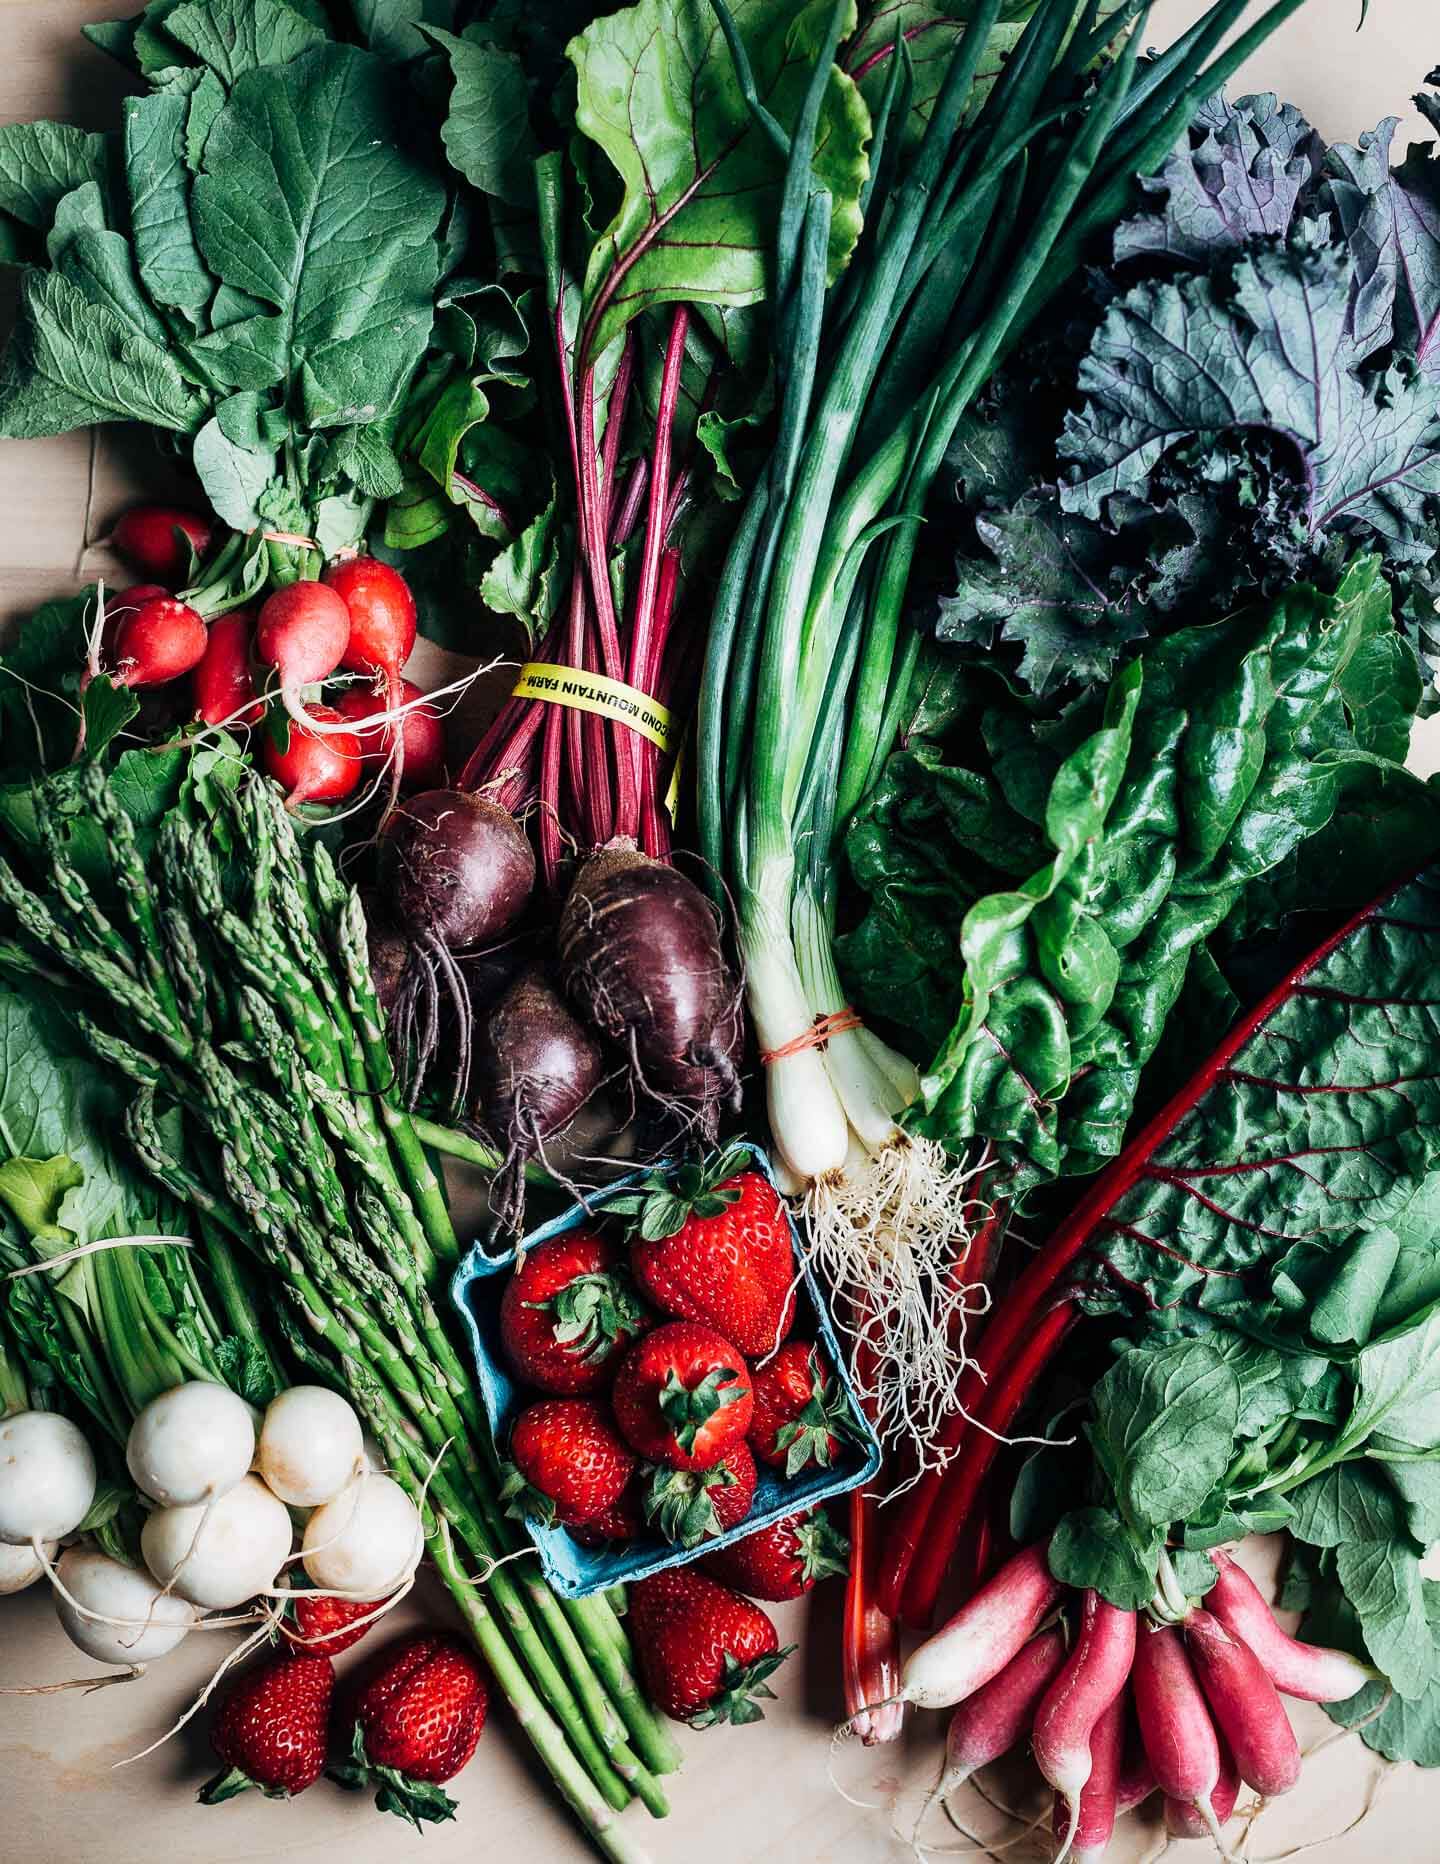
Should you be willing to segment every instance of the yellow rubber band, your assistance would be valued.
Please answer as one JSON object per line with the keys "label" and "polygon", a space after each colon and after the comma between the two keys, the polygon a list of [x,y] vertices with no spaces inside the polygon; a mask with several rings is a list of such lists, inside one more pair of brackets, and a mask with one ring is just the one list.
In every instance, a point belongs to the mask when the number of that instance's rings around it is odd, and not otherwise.
{"label": "yellow rubber band", "polygon": [[582,669],[545,663],[529,663],[522,667],[511,697],[533,699],[603,716],[623,724],[664,751],[670,750],[673,733],[671,714],[660,702],[624,682]]}

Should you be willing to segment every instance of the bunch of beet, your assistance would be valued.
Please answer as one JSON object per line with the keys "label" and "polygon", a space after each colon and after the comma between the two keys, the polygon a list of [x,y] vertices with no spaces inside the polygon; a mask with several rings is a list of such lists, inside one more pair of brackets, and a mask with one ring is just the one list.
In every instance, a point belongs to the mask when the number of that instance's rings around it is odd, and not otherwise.
{"label": "bunch of beet", "polygon": [[[832,1463],[852,1428],[845,1394],[818,1345],[791,1335],[794,1318],[789,1220],[772,1186],[751,1171],[684,1189],[653,1188],[631,1229],[575,1229],[523,1252],[506,1284],[499,1309],[501,1344],[509,1368],[528,1398],[511,1428],[506,1495],[514,1512],[562,1526],[585,1545],[628,1543],[646,1535],[694,1552],[746,1521],[754,1505],[760,1463],[789,1478]],[[755,1597],[796,1598],[826,1572],[842,1570],[841,1545],[825,1518],[811,1509],[714,1555],[712,1575]]]}
{"label": "bunch of beet", "polygon": [[911,1654],[903,1669],[899,1701],[929,1708],[952,1708],[943,1773],[927,1805],[946,1798],[982,1767],[1027,1744],[1043,1778],[1055,1791],[1056,1864],[1095,1864],[1105,1856],[1118,1816],[1161,1793],[1167,1832],[1174,1838],[1211,1838],[1226,1855],[1219,1828],[1233,1810],[1243,1782],[1267,1799],[1291,1790],[1300,1778],[1301,1754],[1281,1696],[1316,1702],[1345,1701],[1376,1674],[1347,1653],[1307,1644],[1287,1635],[1244,1570],[1222,1550],[1211,1554],[1217,1578],[1203,1600],[1165,1619],[1118,1609],[1092,1591],[1077,1594],[1052,1577],[1045,1546],[1035,1545],[1014,1556],[932,1637]]}

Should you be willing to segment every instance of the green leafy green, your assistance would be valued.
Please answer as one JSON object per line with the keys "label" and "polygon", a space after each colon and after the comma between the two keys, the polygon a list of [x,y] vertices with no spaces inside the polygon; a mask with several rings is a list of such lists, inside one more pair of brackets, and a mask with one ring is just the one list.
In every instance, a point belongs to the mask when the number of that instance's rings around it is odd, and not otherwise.
{"label": "green leafy green", "polygon": [[1135,1534],[1115,1512],[1101,1507],[1089,1507],[1066,1514],[1053,1533],[1047,1554],[1052,1573],[1064,1584],[1098,1590],[1110,1603],[1123,1610],[1140,1610],[1151,1601],[1156,1589],[1156,1565],[1164,1542],[1160,1535],[1153,1536],[1148,1546],[1137,1544]]}

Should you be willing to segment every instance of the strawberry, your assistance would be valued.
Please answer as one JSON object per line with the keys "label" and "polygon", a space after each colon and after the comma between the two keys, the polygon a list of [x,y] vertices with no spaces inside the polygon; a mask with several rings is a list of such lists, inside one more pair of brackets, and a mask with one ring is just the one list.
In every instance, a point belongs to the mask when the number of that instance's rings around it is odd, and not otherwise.
{"label": "strawberry", "polygon": [[655,1574],[631,1587],[628,1623],[651,1700],[667,1714],[701,1729],[725,1720],[742,1724],[763,1718],[755,1697],[772,1697],[767,1680],[794,1647],[780,1648],[774,1625],[757,1606],[692,1568],[682,1567]]}
{"label": "strawberry", "polygon": [[488,1687],[479,1661],[466,1645],[451,1635],[420,1632],[405,1637],[378,1654],[362,1674],[353,1697],[354,1723],[350,1762],[331,1770],[331,1778],[353,1790],[376,1786],[376,1808],[398,1814],[420,1829],[421,1821],[440,1822],[454,1818],[455,1802],[439,1788],[470,1761],[483,1731],[488,1703]]}
{"label": "strawberry", "polygon": [[743,1360],[731,1343],[710,1327],[687,1322],[671,1322],[652,1330],[631,1349],[620,1369],[611,1395],[616,1420],[627,1441],[647,1460],[680,1469],[701,1471],[714,1467],[747,1432],[753,1409],[750,1377]]}
{"label": "strawberry", "polygon": [[748,1440],[759,1459],[793,1477],[812,1463],[823,1469],[830,1467],[844,1439],[853,1439],[857,1433],[844,1389],[824,1365],[815,1345],[796,1339],[785,1344],[753,1377],[754,1405]]}
{"label": "strawberry", "polygon": [[756,1463],[748,1446],[743,1440],[735,1444],[715,1467],[699,1473],[662,1467],[655,1469],[644,1494],[645,1518],[668,1540],[688,1549],[725,1532],[745,1518],[753,1502],[757,1479]]}
{"label": "strawberry", "polygon": [[712,1325],[749,1358],[771,1352],[793,1322],[795,1269],[791,1230],[783,1203],[769,1182],[756,1171],[738,1169],[747,1155],[733,1148],[704,1164],[683,1166],[669,1181],[655,1174],[636,1191],[612,1200],[608,1209],[638,1218],[631,1253],[632,1270],[643,1293],[667,1314]]}
{"label": "strawberry", "polygon": [[820,1509],[813,1509],[773,1523],[712,1554],[703,1561],[703,1569],[715,1579],[753,1598],[775,1603],[796,1599],[808,1592],[819,1579],[848,1571],[848,1543]]}
{"label": "strawberry", "polygon": [[281,1634],[292,1648],[332,1657],[358,1643],[378,1621],[370,1617],[385,1601],[381,1600],[365,1601],[319,1595],[302,1591],[296,1594],[290,1606],[291,1618],[282,1621],[279,1627]]}
{"label": "strawberry", "polygon": [[518,1377],[541,1390],[558,1394],[590,1392],[605,1386],[623,1350],[647,1324],[619,1250],[607,1240],[585,1230],[577,1230],[532,1247],[521,1256],[505,1288],[500,1309],[502,1343],[507,1360]]}
{"label": "strawberry", "polygon": [[590,1398],[556,1398],[539,1401],[522,1412],[512,1428],[511,1443],[512,1466],[501,1489],[501,1500],[509,1504],[509,1513],[570,1526],[599,1515],[616,1503],[635,1470],[635,1458],[617,1434],[602,1404]]}
{"label": "strawberry", "polygon": [[311,1786],[324,1770],[328,1722],[335,1680],[329,1656],[287,1652],[273,1654],[238,1677],[223,1699],[211,1732],[212,1747],[225,1766],[199,1793],[201,1803],[216,1804],[254,1785],[269,1797],[286,1798]]}
{"label": "strawberry", "polygon": [[599,1514],[569,1528],[573,1537],[587,1547],[603,1547],[615,1543],[628,1543],[638,1538],[645,1528],[639,1482],[632,1479],[616,1502]]}

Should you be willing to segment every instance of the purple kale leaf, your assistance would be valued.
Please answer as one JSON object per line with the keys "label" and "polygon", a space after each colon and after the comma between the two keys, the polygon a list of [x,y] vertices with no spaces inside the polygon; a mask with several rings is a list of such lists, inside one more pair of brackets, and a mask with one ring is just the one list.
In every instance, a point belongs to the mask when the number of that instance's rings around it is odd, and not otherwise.
{"label": "purple kale leaf", "polygon": [[1162,255],[1204,265],[1260,237],[1285,237],[1307,190],[1318,174],[1324,148],[1318,136],[1293,105],[1281,104],[1273,92],[1239,98],[1233,105],[1220,93],[1203,105],[1191,127],[1189,145],[1169,158],[1159,175],[1141,183],[1149,194],[1165,197],[1162,210],[1124,222],[1115,235],[1116,260]]}

